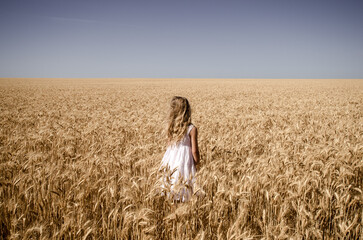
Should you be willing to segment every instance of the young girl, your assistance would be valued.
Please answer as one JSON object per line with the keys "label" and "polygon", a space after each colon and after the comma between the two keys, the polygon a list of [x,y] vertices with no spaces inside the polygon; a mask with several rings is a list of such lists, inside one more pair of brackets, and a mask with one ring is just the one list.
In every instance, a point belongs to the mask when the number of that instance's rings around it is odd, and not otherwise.
{"label": "young girl", "polygon": [[188,201],[193,193],[193,186],[195,181],[194,177],[196,172],[196,165],[199,161],[199,154],[197,138],[197,129],[191,122],[191,109],[188,101],[185,97],[174,96],[171,101],[168,121],[167,132],[168,146],[161,163],[161,167],[169,171],[169,177],[164,177],[164,186],[169,184],[174,200],[183,202]]}

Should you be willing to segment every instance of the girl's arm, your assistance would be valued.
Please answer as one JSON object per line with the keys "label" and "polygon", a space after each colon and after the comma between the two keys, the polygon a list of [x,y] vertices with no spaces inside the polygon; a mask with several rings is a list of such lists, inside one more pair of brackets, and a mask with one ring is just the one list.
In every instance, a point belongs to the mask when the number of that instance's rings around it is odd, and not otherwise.
{"label": "girl's arm", "polygon": [[195,128],[194,126],[190,132],[191,142],[192,153],[195,164],[198,164],[200,159],[199,151],[198,146],[198,139],[197,141],[198,134],[196,126]]}

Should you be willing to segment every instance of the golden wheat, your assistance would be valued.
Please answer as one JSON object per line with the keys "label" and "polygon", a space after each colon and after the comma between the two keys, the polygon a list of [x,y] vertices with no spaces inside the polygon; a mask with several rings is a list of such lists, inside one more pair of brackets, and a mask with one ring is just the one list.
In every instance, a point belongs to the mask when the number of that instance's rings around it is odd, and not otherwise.
{"label": "golden wheat", "polygon": [[[284,80],[142,79],[0,79],[1,103],[0,158],[0,235],[4,239],[254,239],[363,239],[363,210],[362,186],[363,176],[363,80]],[[186,96],[191,102],[193,123],[198,127],[201,161],[197,174],[197,192],[189,203],[176,204],[161,194],[159,165],[166,147],[162,135],[164,118],[169,101],[173,95]]]}

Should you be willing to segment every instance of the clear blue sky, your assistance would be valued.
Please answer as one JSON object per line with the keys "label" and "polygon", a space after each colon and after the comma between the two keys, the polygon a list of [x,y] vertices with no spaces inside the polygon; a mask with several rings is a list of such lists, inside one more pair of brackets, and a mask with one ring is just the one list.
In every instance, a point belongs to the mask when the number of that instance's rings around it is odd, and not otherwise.
{"label": "clear blue sky", "polygon": [[0,77],[75,77],[114,78],[118,77],[163,78],[363,78],[363,1],[359,0],[222,0],[164,0],[129,1],[119,0],[0,0]]}

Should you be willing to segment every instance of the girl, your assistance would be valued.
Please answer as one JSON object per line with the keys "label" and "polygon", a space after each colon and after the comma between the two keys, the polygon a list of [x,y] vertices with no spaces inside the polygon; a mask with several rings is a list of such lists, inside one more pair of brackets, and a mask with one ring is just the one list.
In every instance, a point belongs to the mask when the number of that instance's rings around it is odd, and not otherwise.
{"label": "girl", "polygon": [[199,154],[197,138],[197,129],[191,122],[191,109],[188,101],[185,97],[174,96],[171,101],[168,120],[167,131],[168,146],[161,163],[161,167],[169,171],[169,176],[164,178],[164,185],[169,185],[174,200],[183,202],[188,201],[193,193],[193,186],[195,181],[194,177],[196,172],[196,166],[199,162]]}

